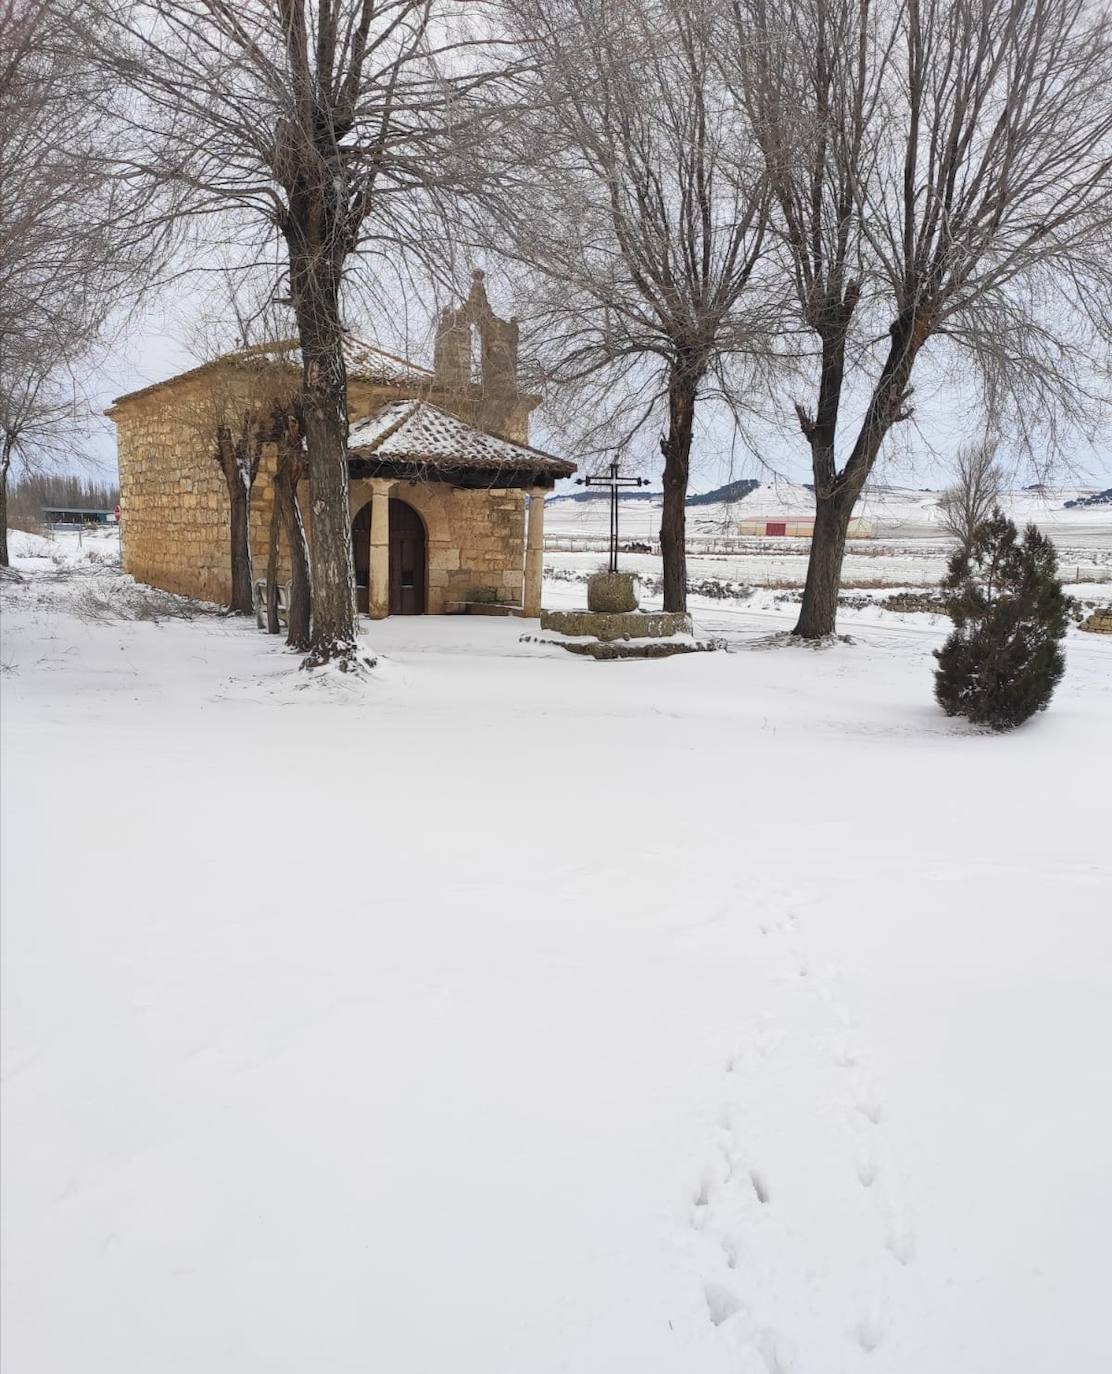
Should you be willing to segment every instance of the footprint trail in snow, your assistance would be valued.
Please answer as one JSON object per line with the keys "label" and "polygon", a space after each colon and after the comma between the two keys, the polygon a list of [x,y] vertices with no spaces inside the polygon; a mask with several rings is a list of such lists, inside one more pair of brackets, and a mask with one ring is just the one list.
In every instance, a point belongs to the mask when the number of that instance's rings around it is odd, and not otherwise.
{"label": "footprint trail in snow", "polygon": [[799,918],[800,907],[820,908],[820,898],[771,891],[738,899],[755,910],[755,938],[762,963],[761,1005],[749,1008],[748,1027],[725,1060],[720,1079],[721,1098],[705,1163],[693,1189],[689,1223],[697,1234],[708,1324],[737,1353],[737,1369],[765,1374],[802,1374],[872,1367],[871,1355],[884,1344],[903,1278],[914,1259],[915,1239],[886,1135],[884,1098],[871,1074],[855,1017],[841,997],[837,972]]}

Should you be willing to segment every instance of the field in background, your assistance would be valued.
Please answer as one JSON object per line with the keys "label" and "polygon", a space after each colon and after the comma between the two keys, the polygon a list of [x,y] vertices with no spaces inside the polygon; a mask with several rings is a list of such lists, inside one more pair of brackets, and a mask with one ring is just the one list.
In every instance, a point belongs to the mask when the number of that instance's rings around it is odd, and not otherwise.
{"label": "field in background", "polygon": [[[804,514],[813,509],[809,490],[784,484],[768,484],[741,501],[688,508],[689,574],[693,580],[712,579],[767,588],[803,586],[810,541],[780,537],[742,537],[736,533],[740,521],[756,512],[768,516]],[[848,590],[878,586],[923,588],[938,583],[953,545],[940,528],[936,494],[899,489],[879,489],[865,494],[858,511],[874,530],[873,537],[848,541],[843,586]],[[1011,492],[1003,502],[1007,513],[1021,525],[1031,520],[1057,543],[1063,579],[1071,583],[1098,586],[1112,582],[1112,505],[1067,509],[1064,503],[1085,495],[1084,491],[1065,489],[1049,493]],[[605,500],[581,501],[550,497],[545,514],[547,567],[595,569],[590,556],[606,552],[609,508]],[[624,500],[619,516],[625,568],[659,576],[660,500]]]}

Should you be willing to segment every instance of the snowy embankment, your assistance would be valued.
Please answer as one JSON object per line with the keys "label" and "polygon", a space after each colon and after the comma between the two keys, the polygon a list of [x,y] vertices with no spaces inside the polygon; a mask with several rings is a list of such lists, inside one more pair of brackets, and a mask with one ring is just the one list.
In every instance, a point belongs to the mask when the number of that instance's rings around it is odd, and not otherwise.
{"label": "snowy embankment", "polygon": [[147,594],[87,558],[72,576],[49,562],[3,593],[5,1362],[12,1374],[267,1374],[315,1371],[481,1374],[1096,1374],[1112,1365],[1104,1295],[1112,1215],[1109,1045],[1112,1029],[1108,763],[1112,750],[1112,641],[1071,632],[1066,678],[1050,711],[1010,737],[981,736],[942,717],[930,700],[930,653],[943,627],[849,612],[853,642],[821,651],[759,646],[791,611],[741,610],[728,654],[602,665],[519,643],[520,621],[400,618],[367,629],[381,663],[369,684],[311,683],[254,627],[219,617],[133,619]]}

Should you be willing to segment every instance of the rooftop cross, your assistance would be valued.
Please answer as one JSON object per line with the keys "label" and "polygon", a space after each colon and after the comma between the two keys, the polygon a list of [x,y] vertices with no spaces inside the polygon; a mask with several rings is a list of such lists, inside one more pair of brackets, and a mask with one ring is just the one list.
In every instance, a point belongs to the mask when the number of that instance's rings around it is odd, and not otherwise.
{"label": "rooftop cross", "polygon": [[593,474],[576,480],[577,485],[608,487],[610,491],[610,529],[609,572],[613,573],[617,572],[618,539],[618,498],[619,490],[624,487],[641,487],[649,484],[646,478],[627,476],[620,474],[618,461],[614,461],[610,465],[608,474]]}

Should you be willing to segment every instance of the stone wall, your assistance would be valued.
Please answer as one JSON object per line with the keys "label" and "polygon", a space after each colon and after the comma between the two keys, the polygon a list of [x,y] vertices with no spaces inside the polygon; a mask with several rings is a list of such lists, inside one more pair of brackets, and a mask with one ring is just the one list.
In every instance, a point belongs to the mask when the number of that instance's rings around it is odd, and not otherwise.
{"label": "stone wall", "polygon": [[213,442],[204,443],[201,427],[210,400],[204,384],[181,384],[171,398],[161,391],[137,399],[113,414],[117,426],[123,566],[135,579],[167,590],[213,602],[226,602],[230,595],[229,506],[225,480],[215,460]]}
{"label": "stone wall", "polygon": [[458,540],[459,568],[448,570],[445,595],[448,600],[489,600],[521,605],[523,592],[525,541],[525,494],[519,490],[500,491],[458,491],[454,493],[453,533]]}
{"label": "stone wall", "polygon": [[[217,415],[241,415],[250,398],[231,380],[201,377],[179,381],[123,402],[111,413],[117,427],[121,498],[123,568],[138,580],[176,593],[224,604],[230,596],[229,504],[225,480],[215,460],[213,438]],[[526,510],[522,491],[460,490],[441,483],[398,482],[390,493],[410,503],[421,514],[427,533],[427,609],[436,614],[460,601],[486,600],[522,604]],[[254,577],[265,575],[276,450],[267,445],[251,496],[251,536]],[[351,483],[351,518],[371,495],[368,482]],[[361,394],[359,401],[369,409],[394,395],[385,390]],[[311,518],[306,483],[300,493],[307,528]],[[288,558],[281,538],[281,578],[288,579]],[[521,414],[516,421],[524,430],[528,414]]]}
{"label": "stone wall", "polygon": [[[389,496],[404,500],[420,514],[426,530],[427,552],[427,611],[435,615],[462,601],[486,601],[522,604],[525,542],[525,502],[522,490],[465,491],[440,483],[396,482]],[[372,495],[370,482],[356,481],[351,484],[350,498],[352,518]]]}

